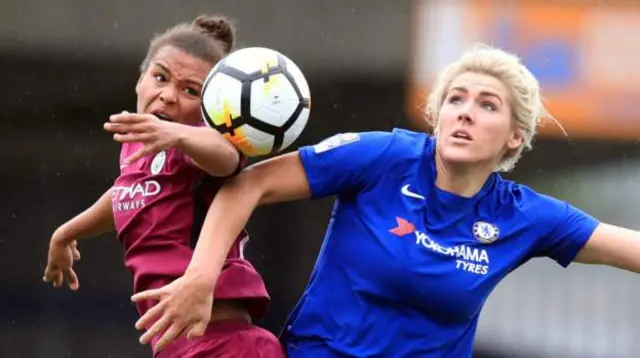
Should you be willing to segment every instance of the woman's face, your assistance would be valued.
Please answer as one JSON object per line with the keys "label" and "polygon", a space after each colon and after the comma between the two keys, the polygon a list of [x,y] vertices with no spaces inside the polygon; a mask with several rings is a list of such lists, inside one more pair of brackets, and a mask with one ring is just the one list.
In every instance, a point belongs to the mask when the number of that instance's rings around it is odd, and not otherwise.
{"label": "woman's face", "polygon": [[500,80],[488,75],[471,72],[466,72],[455,77],[448,89],[439,113],[438,149],[441,160],[454,165],[489,165],[494,168],[508,151],[517,149],[522,142],[522,138],[512,118],[511,107],[511,97],[507,88]]}
{"label": "woman's face", "polygon": [[162,119],[190,125],[195,125],[201,122],[201,113],[200,109],[202,88],[205,78],[213,65],[172,46],[165,46],[160,48],[150,61],[148,67],[141,76],[136,86],[137,102],[137,113],[153,113]]}

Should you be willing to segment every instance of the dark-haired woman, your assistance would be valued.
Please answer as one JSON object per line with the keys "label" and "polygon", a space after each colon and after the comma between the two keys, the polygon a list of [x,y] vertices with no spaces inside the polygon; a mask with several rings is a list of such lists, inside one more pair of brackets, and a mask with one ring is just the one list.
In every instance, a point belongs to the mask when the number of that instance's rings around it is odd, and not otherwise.
{"label": "dark-haired woman", "polygon": [[[120,174],[113,185],[92,206],[58,228],[50,240],[48,261],[43,280],[60,288],[65,280],[73,291],[80,287],[72,265],[79,255],[75,247],[76,240],[115,230],[124,248],[124,263],[133,275],[135,293],[162,286],[183,275],[189,263],[208,206],[224,179],[236,173],[244,162],[234,147],[214,130],[202,125],[200,113],[200,95],[205,77],[214,65],[234,47],[234,26],[224,17],[202,15],[190,22],[178,24],[153,38],[141,67],[141,74],[135,88],[137,104],[135,113],[123,112],[112,116],[104,126],[122,146],[120,158]],[[210,315],[210,319],[191,332],[188,337],[167,345],[167,337],[180,334],[173,325],[163,332],[148,330],[140,339],[141,343],[153,342],[155,357],[284,357],[283,351],[276,337],[269,332],[252,324],[252,320],[266,313],[270,300],[262,278],[243,256],[243,247],[249,237],[242,231],[229,255],[222,277],[211,294],[217,298],[210,312],[197,314]],[[155,301],[137,302],[138,311],[141,315],[153,309]],[[144,329],[138,322],[137,328]]]}

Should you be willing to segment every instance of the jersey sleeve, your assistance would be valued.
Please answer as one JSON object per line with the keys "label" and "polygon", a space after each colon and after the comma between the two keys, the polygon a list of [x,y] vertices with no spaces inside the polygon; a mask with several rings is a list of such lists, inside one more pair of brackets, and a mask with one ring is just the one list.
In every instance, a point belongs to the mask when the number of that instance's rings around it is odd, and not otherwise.
{"label": "jersey sleeve", "polygon": [[122,170],[124,167],[124,162],[127,156],[126,149],[126,145],[129,143],[124,143],[121,145],[118,163],[118,166],[121,174],[122,174]]}
{"label": "jersey sleeve", "polygon": [[123,174],[125,169],[128,165],[125,164],[125,160],[135,153],[135,152],[141,148],[141,143],[134,143],[124,142],[121,146],[118,165],[119,165],[120,174]]}
{"label": "jersey sleeve", "polygon": [[301,160],[311,189],[312,197],[318,198],[327,196],[354,193],[364,188],[369,183],[376,181],[380,176],[387,158],[393,153],[388,152],[394,137],[393,133],[385,132],[365,132],[363,133],[344,133],[333,136],[313,146],[306,146],[299,149],[299,156]]}
{"label": "jersey sleeve", "polygon": [[549,257],[564,267],[568,266],[587,242],[598,225],[599,221],[579,209],[574,207],[567,203],[553,198],[548,198],[544,209],[546,218],[551,222],[545,222],[538,224],[548,225],[551,229],[550,233],[541,239],[538,256],[544,256]]}

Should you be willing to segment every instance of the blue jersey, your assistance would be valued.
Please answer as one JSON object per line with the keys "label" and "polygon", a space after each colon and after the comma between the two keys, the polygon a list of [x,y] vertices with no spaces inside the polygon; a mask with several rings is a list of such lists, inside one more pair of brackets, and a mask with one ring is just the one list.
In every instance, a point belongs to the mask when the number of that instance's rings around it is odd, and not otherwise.
{"label": "blue jersey", "polygon": [[503,179],[496,173],[491,175],[479,193],[469,199],[438,189],[435,185],[435,139],[429,135],[400,130],[389,132],[348,133],[335,136],[316,145],[301,148],[299,153],[314,198],[336,195],[335,205],[321,250],[308,285],[301,299],[291,315],[283,333],[289,357],[471,357],[475,332],[481,310],[489,294],[506,275],[533,257],[548,256],[563,266],[568,266],[599,224],[596,220],[566,203],[538,193],[527,187]]}

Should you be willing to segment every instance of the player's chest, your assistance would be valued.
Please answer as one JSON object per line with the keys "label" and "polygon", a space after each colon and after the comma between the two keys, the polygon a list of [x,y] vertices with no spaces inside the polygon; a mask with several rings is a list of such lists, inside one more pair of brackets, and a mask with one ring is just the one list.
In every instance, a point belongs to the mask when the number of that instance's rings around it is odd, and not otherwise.
{"label": "player's chest", "polygon": [[184,160],[182,155],[176,150],[171,148],[152,155],[145,156],[131,163],[124,163],[124,159],[129,156],[132,155],[135,150],[129,150],[121,155],[120,172],[121,176],[136,177],[150,177],[176,174],[178,172],[184,167]]}
{"label": "player's chest", "polygon": [[419,186],[398,186],[396,194],[375,196],[354,202],[353,212],[358,212],[359,232],[349,244],[350,250],[359,252],[351,258],[349,264],[362,280],[364,287],[377,295],[388,295],[390,299],[404,301],[428,310],[436,308],[441,312],[449,312],[451,317],[465,319],[480,307],[488,295],[506,274],[519,265],[527,255],[526,237],[520,234],[527,230],[519,225],[522,221],[514,211],[480,206],[476,203],[460,210],[450,210],[440,207],[438,202],[425,191],[419,191]]}
{"label": "player's chest", "polygon": [[[341,252],[349,252],[350,256],[342,258],[341,264],[352,279],[353,289],[382,302],[401,302],[426,313],[432,313],[446,320],[464,321],[477,312],[488,295],[505,274],[510,263],[502,262],[502,253],[490,244],[480,243],[472,233],[466,235],[466,230],[453,229],[434,233],[427,229],[417,217],[406,213],[390,218],[375,217],[363,218],[364,222],[376,222],[375,226],[365,223],[358,234],[343,240]],[[492,232],[481,235],[483,240],[490,240],[496,235]],[[496,230],[490,223],[488,230]]]}
{"label": "player's chest", "polygon": [[502,223],[490,219],[465,215],[448,220],[444,226],[440,221],[435,222],[429,212],[430,208],[426,207],[419,209],[411,208],[403,210],[401,206],[396,209],[388,203],[377,210],[358,210],[361,229],[354,242],[362,251],[369,251],[363,256],[374,258],[378,261],[389,261],[385,266],[390,275],[423,282],[432,278],[452,280],[472,286],[488,277],[496,275],[501,276],[511,265],[516,263],[517,258],[509,254],[513,243],[505,243]]}
{"label": "player's chest", "polygon": [[164,151],[155,155],[142,158],[130,164],[121,166],[121,173],[115,181],[112,190],[112,200],[114,204],[114,213],[134,211],[145,207],[162,198],[170,196],[188,196],[193,189],[194,183],[200,174],[196,168],[185,164],[176,153],[169,151]]}

